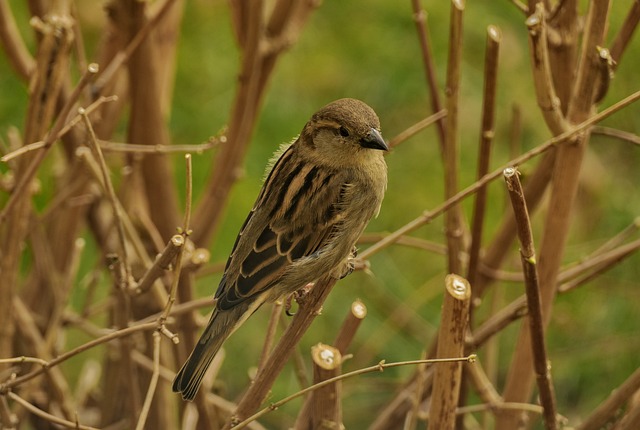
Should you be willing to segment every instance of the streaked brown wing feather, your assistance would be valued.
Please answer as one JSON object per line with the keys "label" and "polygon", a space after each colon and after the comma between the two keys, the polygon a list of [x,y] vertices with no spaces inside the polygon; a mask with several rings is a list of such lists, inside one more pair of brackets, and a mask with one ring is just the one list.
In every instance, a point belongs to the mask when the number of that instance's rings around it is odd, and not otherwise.
{"label": "streaked brown wing feather", "polygon": [[[226,267],[225,274],[216,294],[218,309],[226,310],[263,292],[277,282],[292,263],[301,258],[311,256],[325,245],[332,235],[341,219],[342,203],[344,184],[330,171],[321,170],[301,162],[295,162],[295,155],[290,147],[278,161],[267,179],[256,204],[239,235]],[[253,243],[247,242],[255,237]]]}

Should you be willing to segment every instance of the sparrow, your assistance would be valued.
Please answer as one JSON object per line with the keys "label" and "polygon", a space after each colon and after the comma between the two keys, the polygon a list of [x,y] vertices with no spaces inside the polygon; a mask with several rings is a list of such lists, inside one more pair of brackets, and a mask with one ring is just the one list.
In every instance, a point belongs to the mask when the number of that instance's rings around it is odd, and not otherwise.
{"label": "sparrow", "polygon": [[312,116],[293,143],[283,146],[276,154],[257,199],[239,232],[215,295],[215,306],[207,326],[189,357],[175,377],[172,391],[180,392],[184,400],[193,400],[209,365],[226,338],[263,304],[280,300],[327,274],[339,279],[353,271],[352,253],[356,242],[371,218],[379,213],[387,183],[387,167],[382,154],[389,149],[380,132],[380,122],[374,110],[362,101],[346,98],[329,103]]}

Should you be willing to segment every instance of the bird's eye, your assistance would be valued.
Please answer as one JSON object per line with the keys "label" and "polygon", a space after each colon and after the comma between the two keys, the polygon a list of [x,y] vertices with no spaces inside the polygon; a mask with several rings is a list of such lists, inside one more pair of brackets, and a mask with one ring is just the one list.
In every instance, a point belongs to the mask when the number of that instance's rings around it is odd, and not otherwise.
{"label": "bird's eye", "polygon": [[339,129],[339,134],[343,137],[348,137],[349,135],[349,131],[343,126],[342,125]]}

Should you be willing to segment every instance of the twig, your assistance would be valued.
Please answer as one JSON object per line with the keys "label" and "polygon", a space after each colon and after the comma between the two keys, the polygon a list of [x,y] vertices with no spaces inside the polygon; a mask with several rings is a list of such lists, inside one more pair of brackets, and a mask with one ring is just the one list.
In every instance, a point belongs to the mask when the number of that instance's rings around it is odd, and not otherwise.
{"label": "twig", "polygon": [[350,305],[350,311],[347,315],[333,343],[336,349],[343,355],[345,355],[361,323],[367,314],[367,309],[365,304],[361,300],[357,299]]}
{"label": "twig", "polygon": [[440,364],[466,362],[471,362],[475,361],[477,357],[474,353],[468,356],[457,358],[445,358],[431,359],[415,360],[387,363],[383,360],[377,364],[372,366],[345,373],[313,385],[275,402],[232,427],[234,430],[244,428],[251,422],[282,406],[292,400],[324,386],[359,375],[376,372],[381,372],[388,368],[411,365],[430,364]]}
{"label": "twig", "polygon": [[[404,246],[414,248],[431,252],[442,255],[446,255],[447,251],[446,246],[442,244],[416,237],[410,236],[402,236],[395,241],[396,245]],[[389,233],[365,233],[358,239],[358,244],[375,244],[389,235]]]}
{"label": "twig", "polygon": [[128,256],[127,247],[121,213],[121,209],[111,180],[109,170],[99,145],[90,120],[86,112],[83,108],[79,108],[78,112],[82,117],[89,135],[88,141],[95,156],[96,156],[102,176],[102,184],[104,187],[108,198],[112,206],[113,214],[119,243],[121,259],[118,265],[121,271],[120,279],[124,281],[124,285],[118,285],[125,291],[129,289],[133,282]]}
{"label": "twig", "polygon": [[226,137],[222,136],[218,138],[211,138],[208,142],[194,145],[173,145],[169,146],[165,145],[151,145],[143,144],[121,143],[113,142],[102,140],[98,141],[101,147],[104,151],[131,153],[142,153],[161,154],[181,152],[190,153],[200,153],[214,148],[226,141]]}
{"label": "twig", "polygon": [[115,339],[126,337],[138,332],[143,331],[153,330],[157,328],[157,323],[154,321],[149,323],[137,324],[129,327],[114,331],[109,334],[94,340],[88,342],[62,354],[52,360],[48,361],[46,365],[27,374],[18,377],[9,381],[0,384],[0,394],[5,392],[10,389],[34,378],[44,373],[49,369],[56,366],[72,357],[97,346]]}
{"label": "twig", "polygon": [[[3,156],[0,161],[7,162],[26,153],[45,147],[46,141],[37,141],[23,146],[14,151]],[[84,109],[86,114],[89,115],[104,103],[117,100],[117,96],[111,96],[109,97],[100,97],[90,105]],[[65,124],[58,133],[55,139],[59,139],[63,136],[73,127],[82,120],[82,115],[78,113],[76,116]]]}
{"label": "twig", "polygon": [[547,24],[545,18],[545,8],[543,2],[538,2],[534,13],[526,19],[526,23],[529,33],[530,52],[532,61],[532,68],[537,101],[544,118],[547,125],[554,135],[558,135],[566,132],[570,127],[564,117],[562,110],[560,98],[557,95],[554,87],[548,50]]}
{"label": "twig", "polygon": [[0,1],[0,38],[10,64],[11,64],[23,81],[27,82],[31,74],[35,67],[36,63],[26,46],[23,39],[20,35],[8,1]]}
{"label": "twig", "polygon": [[271,313],[266,332],[264,338],[263,346],[258,364],[258,369],[262,369],[264,366],[270,354],[280,318],[282,312],[283,306],[282,301],[278,301],[273,304]]}
{"label": "twig", "polygon": [[[463,0],[451,0],[449,43],[446,88],[446,107],[448,112],[446,126],[446,136],[443,155],[444,167],[444,193],[446,199],[450,199],[458,193],[459,145],[458,113],[459,99],[460,74],[462,51],[462,31],[463,27],[462,20],[465,6]],[[445,214],[445,232],[447,240],[448,254],[448,273],[461,274],[462,266],[463,236],[463,221],[461,207],[456,203],[452,204]]]}
{"label": "twig", "polygon": [[467,339],[466,343],[473,348],[478,349],[492,337],[503,329],[512,322],[517,320],[526,315],[528,311],[526,301],[526,296],[522,295],[494,314],[474,330],[471,336]]}
{"label": "twig", "polygon": [[[548,324],[551,318],[554,299],[557,291],[557,278],[561,265],[571,225],[574,203],[578,188],[580,170],[589,135],[587,132],[577,135],[571,143],[559,146],[553,172],[554,185],[551,191],[548,210],[545,219],[540,251],[542,258],[539,271],[541,310],[544,327]],[[609,0],[590,2],[583,43],[583,48],[577,76],[568,108],[567,119],[572,125],[592,118],[594,87],[599,71],[599,55],[596,47],[602,46],[609,12]],[[528,400],[535,383],[535,378],[532,371],[534,358],[531,346],[530,333],[526,326],[522,326],[518,335],[517,346],[512,358],[503,394],[505,402],[523,402]],[[501,414],[498,418],[496,425],[497,430],[510,429],[516,427],[519,420],[515,414]]]}
{"label": "twig", "polygon": [[611,45],[610,52],[612,58],[615,63],[615,67],[620,64],[623,54],[626,50],[640,21],[640,0],[635,0],[632,5],[624,22],[618,33],[615,37]]}
{"label": "twig", "polygon": [[185,245],[185,239],[181,234],[176,234],[170,239],[162,253],[158,255],[153,264],[144,274],[136,285],[131,285],[131,289],[137,296],[147,291],[152,285],[170,266],[173,263],[180,251]]}
{"label": "twig", "polygon": [[46,412],[36,407],[19,396],[12,392],[8,392],[7,396],[17,403],[18,403],[30,412],[39,417],[54,424],[60,425],[69,428],[81,430],[100,430],[98,428],[82,425],[77,422],[73,422],[57,417]]}
{"label": "twig", "polygon": [[[496,95],[497,85],[498,60],[501,37],[500,29],[490,25],[487,29],[487,36],[485,58],[483,103],[477,173],[478,180],[487,174],[489,170],[491,155],[491,147],[494,135]],[[478,267],[480,250],[482,243],[484,220],[486,204],[487,186],[478,189],[475,198],[472,218],[471,237],[471,244],[469,250],[469,258],[467,278],[471,285],[475,285]]]}
{"label": "twig", "polygon": [[609,107],[594,115],[567,131],[550,139],[483,177],[478,181],[459,192],[431,211],[426,211],[421,215],[390,234],[380,241],[359,254],[360,258],[365,259],[394,243],[400,238],[428,223],[448,209],[452,205],[457,203],[475,192],[481,187],[501,176],[504,169],[511,166],[518,166],[536,156],[543,153],[558,144],[567,141],[594,124],[603,120],[618,111],[640,99],[640,91],[637,91]]}
{"label": "twig", "polygon": [[[437,344],[437,357],[439,358],[462,355],[465,347],[464,336],[468,326],[469,311],[471,295],[471,288],[468,282],[463,278],[454,274],[449,274],[445,279],[445,291],[442,309],[441,322]],[[432,400],[429,411],[429,423],[434,428],[444,430],[453,430],[456,422],[455,412],[458,404],[458,398],[461,382],[462,362],[450,362],[436,367],[433,384]]]}
{"label": "twig", "polygon": [[[185,154],[186,170],[186,190],[185,211],[183,221],[183,227],[179,230],[183,240],[185,243],[191,233],[190,228],[193,192],[192,177],[192,159],[191,154]],[[173,280],[164,312],[158,319],[158,324],[161,331],[165,331],[164,324],[167,319],[173,305],[175,301],[178,285],[180,279],[183,261],[184,246],[180,246],[177,253],[173,276]],[[178,339],[176,335],[170,335],[169,337],[174,343],[178,343]]]}
{"label": "twig", "polygon": [[[356,300],[351,305],[350,310],[341,327],[333,343],[333,345],[340,355],[344,356],[354,337],[358,327],[362,321],[366,317],[367,311],[366,306],[360,300]],[[294,428],[298,430],[302,428],[307,428],[309,423],[313,396],[308,396],[299,411]]]}
{"label": "twig", "polygon": [[[416,27],[420,44],[425,77],[430,94],[430,99],[432,112],[442,112],[442,104],[440,100],[439,90],[437,83],[435,68],[429,37],[427,15],[426,11],[420,6],[420,0],[412,0],[413,17]],[[446,137],[445,121],[438,119],[437,128],[441,152],[444,153],[444,148]]]}
{"label": "twig", "polygon": [[65,105],[60,111],[56,120],[50,131],[48,132],[41,150],[37,152],[34,157],[21,175],[13,190],[11,195],[4,208],[0,213],[0,223],[2,222],[15,204],[19,198],[26,198],[25,188],[32,180],[38,168],[48,151],[55,141],[59,133],[62,129],[69,114],[79,97],[83,89],[90,81],[98,71],[98,64],[91,63],[70,96]]}
{"label": "twig", "polygon": [[544,335],[544,326],[538,280],[536,256],[529,216],[517,169],[509,168],[504,170],[504,175],[515,216],[521,248],[520,252],[524,275],[527,300],[531,346],[533,352],[534,364],[541,402],[544,409],[543,415],[546,429],[553,430],[557,429],[555,395],[551,381],[550,366],[548,362],[546,346]]}
{"label": "twig", "polygon": [[124,49],[116,54],[96,80],[94,87],[94,91],[99,95],[102,91],[115,75],[115,74],[124,63],[126,63],[136,50],[149,34],[150,32],[158,23],[170,9],[175,0],[165,0],[163,4],[159,7],[157,11],[135,35]]}
{"label": "twig", "polygon": [[401,132],[395,136],[388,142],[388,147],[393,148],[426,128],[435,122],[441,120],[447,116],[447,110],[440,110],[432,115],[419,121]]}
{"label": "twig", "polygon": [[153,333],[153,369],[148,389],[137,424],[135,428],[137,430],[142,430],[144,429],[158,381],[160,372],[160,342],[161,338],[159,329]]}
{"label": "twig", "polygon": [[326,275],[318,281],[302,302],[291,323],[272,352],[266,364],[256,376],[253,383],[240,401],[232,418],[223,429],[228,430],[256,410],[262,402],[297,344],[319,312],[324,301],[335,284],[336,280]]}
{"label": "twig", "polygon": [[640,137],[636,134],[613,128],[602,126],[594,126],[591,132],[594,134],[602,135],[616,138],[633,144],[640,147]]}
{"label": "twig", "polygon": [[522,13],[527,14],[529,13],[529,9],[528,6],[523,3],[519,0],[510,0],[513,5],[522,12]]}
{"label": "twig", "polygon": [[560,281],[570,278],[576,273],[581,273],[581,275],[560,285],[558,288],[559,293],[567,292],[583,284],[600,275],[636,252],[640,249],[640,239],[634,241],[604,253],[595,255],[593,258],[588,259],[576,266],[561,273],[559,277]]}
{"label": "twig", "polygon": [[527,403],[509,402],[503,402],[496,405],[486,403],[482,404],[465,406],[460,408],[455,412],[458,414],[467,414],[488,411],[522,411],[542,415],[543,409],[541,406]]}
{"label": "twig", "polygon": [[576,430],[597,430],[603,428],[609,420],[613,418],[619,409],[640,387],[640,367],[621,384],[621,385],[611,392],[610,396],[603,402],[586,418],[576,428]]}

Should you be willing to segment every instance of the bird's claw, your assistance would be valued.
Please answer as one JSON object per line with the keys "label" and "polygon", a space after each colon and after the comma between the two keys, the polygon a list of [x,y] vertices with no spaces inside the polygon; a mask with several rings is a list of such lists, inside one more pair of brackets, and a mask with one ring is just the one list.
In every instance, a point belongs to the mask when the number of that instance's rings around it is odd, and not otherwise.
{"label": "bird's claw", "polygon": [[285,300],[284,306],[285,312],[287,316],[291,316],[295,315],[295,312],[291,312],[292,303],[294,299],[299,305],[303,302],[305,298],[313,287],[315,285],[312,283],[308,283],[308,284],[292,293],[287,296]]}

